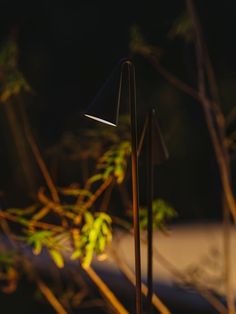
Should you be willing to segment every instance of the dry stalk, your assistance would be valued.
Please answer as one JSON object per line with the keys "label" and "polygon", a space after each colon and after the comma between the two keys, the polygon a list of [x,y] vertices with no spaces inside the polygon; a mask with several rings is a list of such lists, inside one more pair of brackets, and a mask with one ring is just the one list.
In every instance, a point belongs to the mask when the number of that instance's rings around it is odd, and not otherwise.
{"label": "dry stalk", "polygon": [[[60,232],[64,231],[64,228],[56,225],[50,224],[44,222],[36,221],[30,221],[29,225],[33,227],[37,227],[45,230],[49,230],[53,229],[55,231]],[[21,224],[25,226],[26,224],[27,223],[18,220],[18,217],[15,216],[7,212],[0,211],[0,219],[2,218],[16,223]]]}
{"label": "dry stalk", "polygon": [[196,36],[196,42],[195,40],[198,74],[198,86],[199,92],[202,97],[202,102],[207,124],[214,147],[221,175],[224,193],[223,200],[226,200],[226,204],[223,204],[224,218],[224,245],[225,267],[225,275],[226,293],[228,308],[230,314],[235,314],[234,294],[233,292],[231,278],[230,249],[230,230],[228,210],[229,208],[236,222],[235,200],[232,191],[230,180],[228,158],[227,150],[225,148],[225,141],[224,118],[222,113],[218,104],[213,107],[219,136],[217,135],[217,131],[214,125],[213,117],[209,107],[206,106],[205,75],[205,59],[208,59],[208,67],[206,67],[210,81],[211,91],[213,95],[213,98],[218,99],[218,94],[214,75],[209,58],[204,58],[204,53],[208,53],[205,45],[201,27],[196,11],[193,0],[186,0],[186,2],[189,14],[192,20]]}
{"label": "dry stalk", "polygon": [[41,279],[37,278],[38,279],[35,279],[37,285],[39,289],[44,296],[58,314],[68,314],[68,313],[61,304],[55,296],[52,291]]}
{"label": "dry stalk", "polygon": [[[111,255],[115,260],[119,268],[122,272],[133,285],[135,286],[136,283],[135,276],[134,272],[130,269],[126,263],[122,261],[122,260],[114,250],[110,250]],[[171,314],[171,313],[167,307],[158,297],[154,292],[152,298],[152,303],[155,308],[162,314]],[[142,293],[143,293],[146,297],[148,293],[148,289],[147,287],[143,282],[141,286]]]}
{"label": "dry stalk", "polygon": [[38,147],[32,135],[28,132],[26,132],[27,139],[30,145],[36,160],[42,174],[50,191],[52,198],[55,201],[53,202],[59,203],[60,201],[60,199],[56,188],[54,183],[46,166],[45,162],[44,162]]}
{"label": "dry stalk", "polygon": [[108,179],[103,182],[103,183],[96,191],[88,201],[84,204],[82,208],[83,210],[84,211],[85,211],[92,206],[92,205],[97,199],[108,187],[111,183],[112,183],[113,179],[114,178],[110,177]]}
{"label": "dry stalk", "polygon": [[95,272],[91,267],[82,268],[84,269],[84,270],[91,279],[99,289],[103,295],[109,302],[116,313],[121,314],[129,314],[129,313],[119,301],[113,293],[104,282]]}
{"label": "dry stalk", "polygon": [[[187,5],[193,21],[194,27],[197,37],[196,47],[197,52],[198,64],[199,91],[197,91],[193,88],[175,76],[159,63],[158,57],[153,54],[149,54],[144,50],[140,49],[135,52],[142,54],[165,79],[180,90],[197,100],[202,106],[205,116],[207,125],[210,135],[219,169],[221,181],[223,189],[224,198],[227,204],[225,205],[230,212],[235,222],[236,222],[236,205],[229,174],[227,160],[229,157],[226,145],[225,126],[225,119],[219,104],[219,99],[216,81],[213,69],[202,33],[201,27],[192,2],[191,0],[187,0]],[[230,257],[225,255],[225,265],[228,305],[230,309],[230,313],[235,313],[232,288],[230,282],[231,275],[226,273],[230,271]],[[205,85],[203,84],[205,79],[204,70],[206,70],[206,72],[213,101],[208,99],[205,94]],[[224,238],[225,254],[229,255],[230,251],[225,247],[230,245],[226,242],[231,240],[225,238],[230,236],[228,232],[224,232]],[[236,117],[235,110],[233,110],[227,122],[231,121]],[[214,114],[215,119],[213,120],[212,114]],[[225,220],[223,224],[228,224]]]}

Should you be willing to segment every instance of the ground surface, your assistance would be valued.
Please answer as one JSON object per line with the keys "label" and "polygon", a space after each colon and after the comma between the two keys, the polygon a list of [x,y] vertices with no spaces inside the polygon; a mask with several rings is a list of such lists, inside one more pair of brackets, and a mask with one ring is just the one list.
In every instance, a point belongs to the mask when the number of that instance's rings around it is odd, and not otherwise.
{"label": "ground surface", "polygon": [[[169,237],[159,232],[154,234],[154,247],[156,251],[154,261],[154,290],[160,298],[169,308],[173,314],[187,313],[196,314],[212,314],[216,312],[212,306],[197,292],[193,289],[184,287],[173,269],[181,274],[187,275],[189,279],[198,280],[212,288],[216,293],[221,294],[221,299],[224,303],[224,287],[222,273],[223,258],[222,249],[222,232],[220,224],[203,224],[199,225],[191,225],[171,226]],[[39,302],[35,300],[34,289],[31,284],[23,280],[16,292],[10,295],[0,294],[0,298],[1,314],[10,314],[18,312],[24,314],[49,314],[54,313],[53,309],[45,303]],[[130,313],[134,313],[134,288],[123,274],[119,270],[113,258],[109,257],[106,261],[102,262],[94,261],[93,266],[96,271],[103,279],[120,300],[126,307]],[[112,246],[126,264],[132,269],[134,264],[133,251],[133,237],[129,234],[115,229],[113,242]],[[143,282],[146,278],[146,245],[142,244],[142,270]],[[80,309],[77,314],[84,314],[92,313],[101,314],[105,312],[100,308],[95,308],[91,309]],[[48,261],[44,255],[38,262],[38,266],[43,272],[47,272]],[[236,228],[231,228],[232,235],[231,244],[233,249],[236,245]],[[235,269],[233,269],[232,278],[235,289],[236,286],[236,276]],[[232,263],[236,258],[236,251],[232,249]],[[93,286],[94,296],[98,298],[99,294]],[[69,262],[66,267],[71,267]],[[86,279],[90,284],[90,280]]]}

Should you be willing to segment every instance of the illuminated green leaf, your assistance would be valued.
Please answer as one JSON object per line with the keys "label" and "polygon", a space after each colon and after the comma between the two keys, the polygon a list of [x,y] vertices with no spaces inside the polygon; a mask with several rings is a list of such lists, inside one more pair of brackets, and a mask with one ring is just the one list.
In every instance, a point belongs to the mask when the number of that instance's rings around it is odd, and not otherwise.
{"label": "illuminated green leaf", "polygon": [[57,266],[59,268],[63,268],[64,266],[64,261],[63,257],[60,252],[59,252],[56,250],[51,249],[50,251],[49,249],[49,252],[51,256],[51,257]]}
{"label": "illuminated green leaf", "polygon": [[[163,229],[167,220],[176,217],[177,215],[176,211],[171,207],[168,203],[161,199],[155,199],[152,204],[153,210],[153,228],[157,227]],[[147,228],[148,220],[147,215],[148,217],[148,212],[147,208],[140,208],[139,214],[140,216],[140,226],[143,230]]]}
{"label": "illuminated green leaf", "polygon": [[70,258],[71,260],[75,260],[79,258],[81,256],[82,252],[82,251],[78,249],[76,250],[72,253],[72,254]]}
{"label": "illuminated green leaf", "polygon": [[90,178],[89,177],[88,183],[91,184],[95,182],[103,179],[103,175],[101,174],[97,174],[95,175]]}
{"label": "illuminated green leaf", "polygon": [[36,255],[39,255],[41,253],[42,249],[42,243],[41,242],[36,240],[34,243],[33,253]]}

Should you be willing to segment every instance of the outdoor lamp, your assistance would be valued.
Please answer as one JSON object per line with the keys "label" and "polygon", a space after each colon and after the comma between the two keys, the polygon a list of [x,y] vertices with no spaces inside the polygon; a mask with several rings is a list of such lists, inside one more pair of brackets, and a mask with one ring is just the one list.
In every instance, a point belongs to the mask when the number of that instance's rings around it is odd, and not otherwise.
{"label": "outdoor lamp", "polygon": [[[133,219],[134,237],[135,259],[135,270],[136,284],[135,288],[136,302],[136,314],[142,314],[142,304],[141,281],[141,268],[140,245],[139,209],[139,197],[138,174],[138,165],[137,142],[136,94],[135,69],[133,62],[129,58],[121,61],[117,68],[114,71],[103,87],[97,95],[91,105],[87,110],[85,114],[87,117],[113,126],[117,126],[118,122],[120,104],[121,100],[121,93],[124,86],[124,81],[126,80],[128,95],[128,102],[130,109],[131,135],[131,151],[132,173],[132,201]],[[113,103],[107,103],[108,98]]]}
{"label": "outdoor lamp", "polygon": [[148,213],[147,236],[147,284],[148,288],[147,301],[147,314],[152,314],[152,306],[153,284],[153,209],[152,205],[153,199],[153,194],[154,178],[153,174],[154,170],[154,165],[160,164],[169,158],[168,152],[163,139],[159,126],[157,119],[156,112],[154,108],[153,108],[147,113],[144,125],[139,144],[138,155],[140,155],[142,148],[145,147],[146,151],[147,178],[147,207]]}

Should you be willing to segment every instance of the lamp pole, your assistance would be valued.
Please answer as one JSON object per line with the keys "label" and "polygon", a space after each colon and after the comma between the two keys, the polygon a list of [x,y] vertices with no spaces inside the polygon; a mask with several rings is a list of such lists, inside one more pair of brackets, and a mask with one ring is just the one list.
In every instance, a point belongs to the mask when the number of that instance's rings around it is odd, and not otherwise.
{"label": "lamp pole", "polygon": [[[131,137],[131,152],[132,174],[132,205],[133,217],[134,239],[135,267],[135,275],[136,281],[135,290],[136,314],[142,314],[142,303],[141,280],[141,267],[140,244],[139,208],[139,192],[138,163],[137,140],[137,126],[136,103],[136,92],[135,69],[133,62],[129,59],[125,59],[120,62],[119,73],[118,88],[118,94],[116,90],[112,98],[113,98],[113,107],[107,107],[107,104],[104,104],[104,93],[108,88],[112,95],[114,91],[110,89],[114,77],[110,78],[95,99],[94,102],[84,115],[90,118],[113,126],[117,126],[121,96],[121,92],[125,69],[127,67],[128,98],[130,113]],[[102,105],[98,107],[97,102],[102,99]]]}
{"label": "lamp pole", "polygon": [[138,150],[138,155],[140,155],[144,145],[144,141],[146,141],[146,160],[147,182],[147,215],[148,219],[147,228],[147,285],[148,289],[147,298],[147,314],[151,314],[152,312],[153,281],[153,203],[154,174],[153,176],[154,169],[154,165],[160,164],[168,159],[168,152],[166,147],[157,121],[155,108],[151,108],[147,113],[143,129],[141,135]]}
{"label": "lamp pole", "polygon": [[132,192],[133,200],[132,198],[133,214],[134,240],[135,252],[135,263],[136,285],[136,314],[142,314],[142,303],[141,280],[141,267],[140,244],[140,237],[139,214],[139,195],[138,172],[138,164],[137,141],[137,128],[136,105],[136,92],[135,71],[134,64],[129,60],[124,63],[128,65],[128,74],[129,96],[130,115],[131,127],[131,150],[132,172]]}
{"label": "lamp pole", "polygon": [[148,288],[147,301],[147,313],[150,314],[152,313],[152,306],[153,284],[153,210],[152,206],[153,196],[153,158],[153,131],[152,133],[153,127],[153,112],[152,108],[148,114],[148,119],[147,142],[147,179],[148,177],[147,186],[147,206],[148,214],[147,237],[147,284]]}

